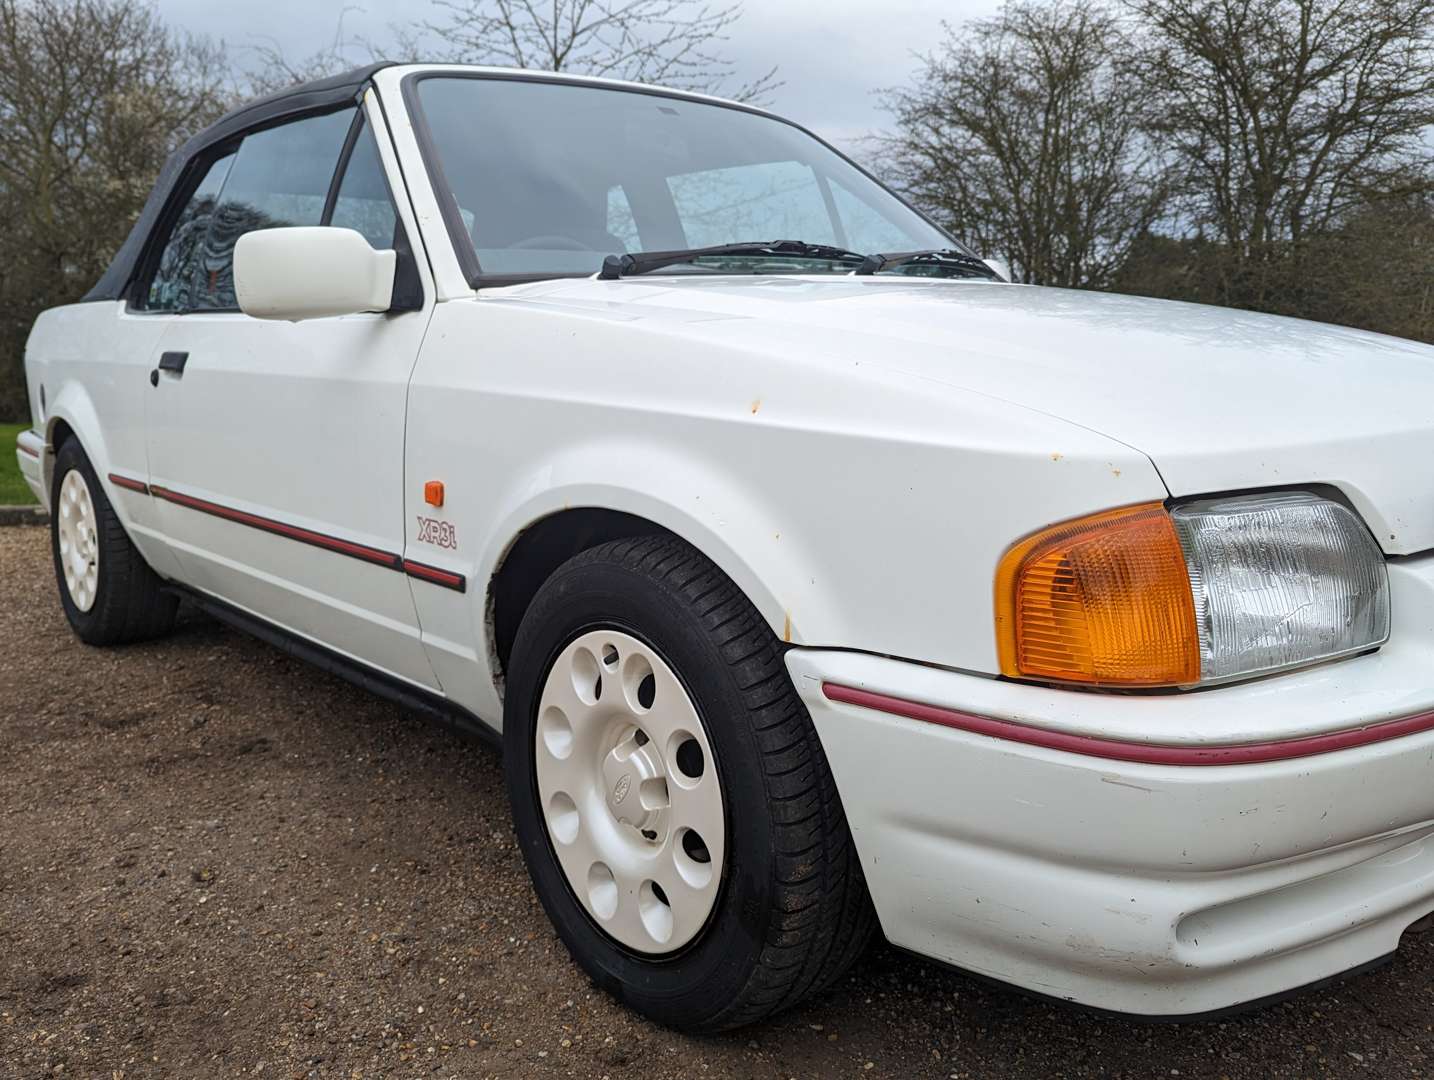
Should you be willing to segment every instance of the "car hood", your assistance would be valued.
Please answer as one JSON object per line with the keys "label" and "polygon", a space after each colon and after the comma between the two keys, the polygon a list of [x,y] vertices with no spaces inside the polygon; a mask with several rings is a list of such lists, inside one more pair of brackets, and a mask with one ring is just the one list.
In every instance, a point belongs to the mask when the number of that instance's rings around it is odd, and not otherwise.
{"label": "car hood", "polygon": [[1332,485],[1344,492],[1390,555],[1434,549],[1434,490],[1426,470],[1434,455],[1434,347],[1395,338],[1289,318],[1103,293],[979,282],[891,278],[689,276],[616,281],[566,280],[501,290],[511,300],[552,305],[619,320],[685,327],[685,335],[751,344],[794,338],[831,360],[836,373],[847,359],[1006,400],[1097,431],[1147,455],[1175,497],[1262,487]]}

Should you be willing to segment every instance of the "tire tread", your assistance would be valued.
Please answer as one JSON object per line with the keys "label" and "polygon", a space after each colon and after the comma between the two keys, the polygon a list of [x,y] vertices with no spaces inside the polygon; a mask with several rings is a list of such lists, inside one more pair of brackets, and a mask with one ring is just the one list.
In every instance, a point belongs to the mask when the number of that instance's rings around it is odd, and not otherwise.
{"label": "tire tread", "polygon": [[[761,952],[743,992],[692,1028],[704,1031],[721,1031],[749,1024],[794,1005],[835,983],[862,951],[876,927],[876,920],[836,785],[816,731],[786,672],[782,645],[747,597],[714,564],[681,540],[667,535],[616,540],[576,555],[562,570],[594,563],[617,563],[653,579],[696,616],[728,665],[730,675],[746,702],[774,818],[772,848],[778,858],[774,911]],[[800,813],[802,799],[811,804],[810,812]],[[782,811],[798,808],[790,819]]]}
{"label": "tire tread", "polygon": [[88,612],[79,612],[68,599],[67,588],[58,563],[58,541],[52,538],[56,564],[56,576],[66,614],[75,632],[88,644],[101,646],[131,643],[161,637],[173,629],[178,603],[177,598],[164,590],[162,579],[152,570],[128,536],[104,488],[80,445],[72,438],[64,442],[57,451],[53,480],[51,533],[58,529],[58,494],[63,477],[71,470],[78,470],[87,485],[95,512],[100,552],[100,583],[95,604]]}

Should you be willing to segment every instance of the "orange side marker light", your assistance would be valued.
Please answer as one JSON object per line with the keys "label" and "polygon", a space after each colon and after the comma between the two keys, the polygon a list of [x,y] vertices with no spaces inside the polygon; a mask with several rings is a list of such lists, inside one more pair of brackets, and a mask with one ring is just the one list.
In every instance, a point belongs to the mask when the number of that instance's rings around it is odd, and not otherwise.
{"label": "orange side marker light", "polygon": [[440,507],[444,506],[445,489],[442,481],[432,480],[425,483],[424,488],[424,498],[426,503],[434,507]]}

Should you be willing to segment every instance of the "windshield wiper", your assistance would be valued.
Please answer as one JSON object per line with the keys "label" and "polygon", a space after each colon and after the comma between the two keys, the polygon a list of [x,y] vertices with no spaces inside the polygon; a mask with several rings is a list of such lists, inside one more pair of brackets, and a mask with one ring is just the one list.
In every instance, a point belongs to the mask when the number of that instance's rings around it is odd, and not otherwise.
{"label": "windshield wiper", "polygon": [[872,275],[881,271],[905,265],[929,265],[936,268],[964,271],[991,279],[998,279],[998,275],[982,260],[974,256],[953,250],[930,249],[910,252],[868,255],[854,272],[857,275]]}
{"label": "windshield wiper", "polygon": [[607,256],[598,275],[598,279],[609,280],[640,274],[706,257],[739,256],[810,259],[861,264],[867,256],[834,246],[789,240],[767,242],[742,242],[709,247],[667,251],[641,252]]}

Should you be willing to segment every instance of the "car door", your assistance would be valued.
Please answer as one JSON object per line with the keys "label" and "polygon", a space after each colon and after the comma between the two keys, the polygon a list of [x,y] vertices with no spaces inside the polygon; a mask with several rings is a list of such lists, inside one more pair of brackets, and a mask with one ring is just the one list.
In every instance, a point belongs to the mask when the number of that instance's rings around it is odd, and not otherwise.
{"label": "car door", "polygon": [[[184,213],[167,243],[148,295],[171,312],[156,351],[147,421],[150,488],[159,528],[173,548],[189,585],[388,673],[431,689],[440,689],[422,648],[409,580],[403,572],[404,505],[403,474],[405,406],[408,382],[433,306],[392,195],[401,182],[384,163],[380,140],[387,138],[378,109],[349,107],[248,133],[216,159],[195,192],[205,204],[187,226]],[[287,322],[253,319],[239,311],[233,286],[233,249],[238,237],[255,228],[320,224],[357,228],[374,247],[400,249],[399,311]]]}

